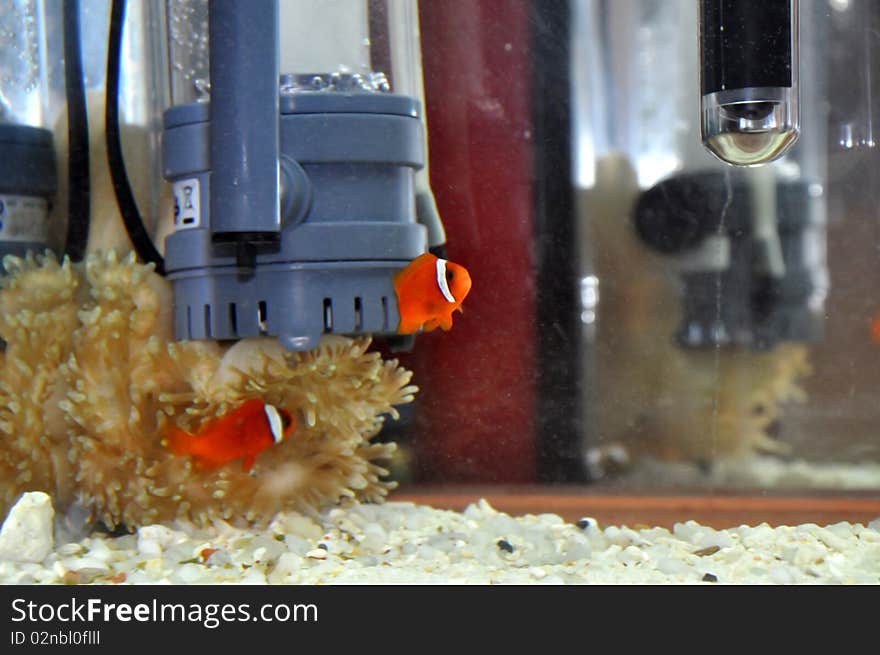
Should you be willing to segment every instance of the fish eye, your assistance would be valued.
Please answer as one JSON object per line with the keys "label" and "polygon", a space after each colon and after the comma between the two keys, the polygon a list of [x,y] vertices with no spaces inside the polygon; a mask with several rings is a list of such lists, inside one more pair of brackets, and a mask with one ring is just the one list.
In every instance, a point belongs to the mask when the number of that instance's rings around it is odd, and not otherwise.
{"label": "fish eye", "polygon": [[447,271],[446,276],[447,281],[452,281],[454,277],[453,273],[451,271]]}
{"label": "fish eye", "polygon": [[281,412],[280,414],[283,428],[286,429],[291,425],[292,421],[292,417],[286,412]]}

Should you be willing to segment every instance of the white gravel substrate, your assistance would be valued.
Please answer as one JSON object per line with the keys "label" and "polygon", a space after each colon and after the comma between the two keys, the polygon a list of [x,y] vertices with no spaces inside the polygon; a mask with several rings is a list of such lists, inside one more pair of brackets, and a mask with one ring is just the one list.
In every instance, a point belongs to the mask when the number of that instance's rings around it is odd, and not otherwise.
{"label": "white gravel substrate", "polygon": [[880,489],[880,463],[868,462],[856,463],[812,462],[801,459],[789,460],[769,455],[750,455],[738,458],[718,458],[709,470],[703,470],[691,463],[660,461],[646,457],[635,463],[630,470],[620,476],[604,479],[602,483],[610,487],[646,486],[656,488],[672,487],[778,489],[788,488],[801,489]]}
{"label": "white gravel substrate", "polygon": [[5,584],[112,583],[141,584],[159,583],[182,584],[240,583],[255,584],[607,584],[619,583],[672,584],[875,584],[880,583],[880,518],[867,525],[843,523],[822,527],[812,524],[773,528],[765,524],[717,531],[692,521],[676,524],[671,532],[665,528],[635,529],[613,526],[602,527],[587,517],[574,526],[551,514],[509,517],[480,500],[460,513],[400,502],[329,509],[316,520],[296,514],[279,515],[265,531],[242,530],[221,522],[206,530],[187,525],[142,527],[136,534],[116,538],[95,534],[76,542],[52,544],[50,553],[39,561],[0,560],[0,582]]}

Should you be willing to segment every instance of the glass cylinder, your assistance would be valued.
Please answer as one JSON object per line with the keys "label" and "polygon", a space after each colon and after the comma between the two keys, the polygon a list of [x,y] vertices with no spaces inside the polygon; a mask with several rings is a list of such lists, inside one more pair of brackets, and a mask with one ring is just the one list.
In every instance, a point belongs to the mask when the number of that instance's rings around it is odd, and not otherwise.
{"label": "glass cylinder", "polygon": [[740,0],[700,0],[700,35],[702,130],[703,142],[711,152],[727,163],[740,166],[765,164],[781,156],[797,139],[799,124],[798,97],[798,0],[763,0],[759,3]]}
{"label": "glass cylinder", "polygon": [[60,38],[47,39],[48,34],[60,34],[61,14],[61,3],[47,2],[40,0],[0,0],[0,123],[45,127],[50,125],[63,101],[63,76]]}
{"label": "glass cylinder", "polygon": [[210,75],[209,66],[208,0],[168,0],[166,9],[168,44],[168,56],[171,96],[171,105],[177,105],[200,100],[207,100],[208,96]]}
{"label": "glass cylinder", "polygon": [[[335,90],[392,91],[422,99],[422,87],[417,5],[415,0],[280,0],[279,5],[279,58],[284,90]],[[208,13],[208,0],[167,0],[168,47],[172,105],[208,100],[210,88]]]}

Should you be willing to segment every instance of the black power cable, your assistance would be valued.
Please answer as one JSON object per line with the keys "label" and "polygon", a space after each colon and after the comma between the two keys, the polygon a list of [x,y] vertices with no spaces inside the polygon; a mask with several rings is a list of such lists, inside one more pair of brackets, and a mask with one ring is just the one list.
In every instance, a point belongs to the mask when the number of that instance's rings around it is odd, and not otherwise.
{"label": "black power cable", "polygon": [[65,67],[65,88],[68,110],[68,226],[64,254],[75,262],[81,261],[85,255],[89,232],[90,212],[89,134],[80,40],[79,0],[63,0],[63,44]]}
{"label": "black power cable", "polygon": [[124,225],[137,255],[144,262],[153,262],[157,273],[164,275],[165,271],[163,257],[156,249],[145,227],[134,198],[126,171],[122,150],[119,125],[119,93],[120,61],[123,25],[125,17],[126,4],[125,0],[113,0],[111,8],[106,79],[105,123],[107,154],[112,183]]}

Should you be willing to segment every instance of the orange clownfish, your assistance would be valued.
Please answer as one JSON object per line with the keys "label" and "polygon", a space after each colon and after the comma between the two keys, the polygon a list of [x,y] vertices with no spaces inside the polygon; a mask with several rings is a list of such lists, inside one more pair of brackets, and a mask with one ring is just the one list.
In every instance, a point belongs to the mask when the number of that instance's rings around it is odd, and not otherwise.
{"label": "orange clownfish", "polygon": [[250,399],[236,409],[202,426],[196,435],[171,425],[162,444],[175,455],[192,455],[198,468],[210,470],[218,468],[238,458],[243,458],[242,471],[249,471],[258,455],[264,450],[282,441],[296,426],[290,413],[257,399]]}
{"label": "orange clownfish", "polygon": [[462,311],[461,304],[471,289],[471,279],[467,270],[462,266],[437,257],[426,252],[415,259],[394,277],[394,287],[397,295],[400,320],[397,330],[400,334],[416,333],[421,327],[424,331],[430,331],[438,327],[447,332],[452,326],[452,314],[455,310]]}

